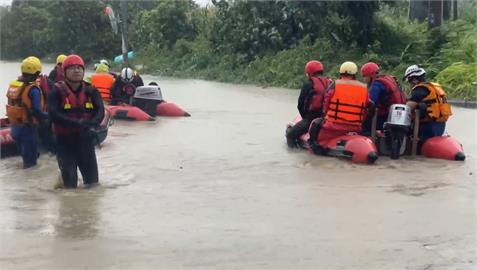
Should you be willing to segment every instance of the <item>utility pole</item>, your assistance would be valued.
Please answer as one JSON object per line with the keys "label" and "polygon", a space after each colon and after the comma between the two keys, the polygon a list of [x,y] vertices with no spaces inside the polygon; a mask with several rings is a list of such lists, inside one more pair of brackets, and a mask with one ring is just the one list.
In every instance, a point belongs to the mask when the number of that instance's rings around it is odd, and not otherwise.
{"label": "utility pole", "polygon": [[453,0],[444,0],[443,3],[443,20],[445,21],[449,20],[451,16],[451,12],[452,4]]}
{"label": "utility pole", "polygon": [[121,19],[122,41],[122,45],[123,65],[127,67],[129,66],[128,53],[128,47],[129,49],[128,42],[128,32],[127,25],[128,17],[127,4],[127,0],[122,0],[120,1]]}
{"label": "utility pole", "polygon": [[417,20],[420,22],[424,22],[425,20],[428,16],[428,0],[422,1],[424,0],[409,0],[409,20],[412,21]]}
{"label": "utility pole", "polygon": [[458,7],[457,0],[453,0],[453,19],[454,21],[458,19]]}
{"label": "utility pole", "polygon": [[429,7],[428,24],[428,28],[431,29],[436,27],[440,27],[442,25],[443,17],[443,1],[441,0],[434,1],[430,0],[432,1],[428,1]]}
{"label": "utility pole", "polygon": [[454,10],[454,20],[457,16],[456,12],[457,0],[409,0],[409,20],[412,21],[417,20],[420,22],[424,22],[427,18],[428,22],[428,28],[430,29],[441,26],[444,20],[450,18],[450,10],[452,5]]}

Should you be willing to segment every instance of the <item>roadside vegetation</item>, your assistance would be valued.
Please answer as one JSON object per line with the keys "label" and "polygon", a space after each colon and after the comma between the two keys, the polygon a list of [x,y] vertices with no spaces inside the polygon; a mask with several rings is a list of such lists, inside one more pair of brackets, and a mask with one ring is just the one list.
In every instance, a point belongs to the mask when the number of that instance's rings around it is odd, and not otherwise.
{"label": "roadside vegetation", "polygon": [[[299,88],[305,78],[303,68],[308,60],[314,59],[322,61],[329,76],[335,78],[340,64],[345,61],[353,61],[360,65],[368,61],[374,61],[379,64],[384,72],[392,74],[401,79],[406,67],[412,64],[421,64],[428,72],[428,78],[442,84],[452,99],[477,100],[477,0],[459,1],[458,20],[445,20],[442,26],[429,30],[426,22],[408,21],[409,5],[407,1],[387,2],[355,1],[215,1],[207,7],[200,7],[189,0],[152,2],[140,1],[129,4],[130,15],[129,28],[131,46],[139,55],[133,62],[142,66],[142,71],[160,75],[272,86]],[[112,34],[108,19],[104,14],[104,7],[109,1],[80,1],[62,5],[60,1],[26,1],[14,0],[11,8],[1,10],[1,59],[17,59],[31,54],[51,58],[59,52],[81,52],[90,62],[106,57],[111,59],[120,52],[120,37]],[[35,19],[18,22],[17,18],[27,15]],[[118,2],[110,1],[111,5],[118,10]]]}

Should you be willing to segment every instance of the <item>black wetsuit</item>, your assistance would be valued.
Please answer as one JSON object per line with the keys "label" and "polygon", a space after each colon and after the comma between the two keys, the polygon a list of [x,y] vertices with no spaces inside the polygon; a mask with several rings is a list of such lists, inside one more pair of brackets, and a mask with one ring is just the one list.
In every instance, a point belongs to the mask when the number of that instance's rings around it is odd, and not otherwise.
{"label": "black wetsuit", "polygon": [[94,133],[91,129],[99,126],[104,116],[104,105],[98,90],[86,84],[84,91],[86,91],[86,96],[89,97],[93,106],[90,119],[76,119],[71,117],[62,106],[63,94],[62,90],[56,84],[48,96],[48,103],[50,116],[53,124],[72,129],[74,131],[68,134],[60,134],[56,133],[57,147],[57,157],[59,168],[60,168],[64,184],[66,188],[73,188],[77,187],[77,169],[79,169],[82,175],[84,184],[93,184],[98,183],[98,169],[94,146],[96,138]]}
{"label": "black wetsuit", "polygon": [[131,98],[134,96],[135,88],[139,87],[144,85],[142,79],[137,75],[136,75],[131,82],[128,83],[123,80],[119,77],[118,78],[113,85],[111,89],[112,100],[111,101],[111,105],[116,105],[122,103],[131,104]]}
{"label": "black wetsuit", "polygon": [[313,80],[309,80],[304,83],[302,87],[299,95],[297,108],[302,118],[302,120],[289,129],[287,131],[286,135],[287,139],[287,143],[289,147],[296,147],[296,140],[302,135],[307,132],[312,121],[316,118],[321,117],[322,113],[321,111],[311,111],[308,109],[311,101],[314,94]]}

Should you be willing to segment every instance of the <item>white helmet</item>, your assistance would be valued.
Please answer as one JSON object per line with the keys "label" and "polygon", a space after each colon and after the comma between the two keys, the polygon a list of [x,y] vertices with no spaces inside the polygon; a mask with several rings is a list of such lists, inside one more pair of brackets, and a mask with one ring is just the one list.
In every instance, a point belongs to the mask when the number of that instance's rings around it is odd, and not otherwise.
{"label": "white helmet", "polygon": [[409,78],[414,77],[419,77],[426,74],[426,71],[422,68],[417,65],[411,65],[406,69],[405,74],[403,80],[409,81]]}
{"label": "white helmet", "polygon": [[101,59],[99,62],[100,64],[104,64],[109,67],[110,67],[110,66],[109,62],[105,59]]}
{"label": "white helmet", "polygon": [[123,80],[127,82],[131,82],[133,79],[133,70],[131,68],[127,67],[126,67],[122,69],[121,74],[122,75],[120,75]]}
{"label": "white helmet", "polygon": [[339,73],[341,74],[356,75],[358,69],[356,64],[354,62],[346,61],[348,62],[344,62],[340,67]]}

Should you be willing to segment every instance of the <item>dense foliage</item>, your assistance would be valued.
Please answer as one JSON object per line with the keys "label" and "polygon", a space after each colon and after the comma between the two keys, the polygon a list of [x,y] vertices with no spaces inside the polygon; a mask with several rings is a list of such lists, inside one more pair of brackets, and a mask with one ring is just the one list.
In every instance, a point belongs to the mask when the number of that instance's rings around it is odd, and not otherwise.
{"label": "dense foliage", "polygon": [[[368,1],[254,1],[236,0],[232,1],[216,0],[206,7],[199,7],[191,0],[170,1],[130,1],[128,5],[130,13],[128,20],[131,46],[140,54],[135,62],[142,65],[145,71],[165,75],[298,88],[304,80],[303,71],[304,64],[312,58],[324,62],[327,75],[335,78],[340,63],[350,60],[360,64],[371,60],[379,63],[383,70],[400,78],[408,65],[418,63],[424,66],[430,79],[441,82],[452,98],[477,100],[476,88],[477,40],[476,34],[477,0],[459,1],[459,21],[447,20],[441,28],[428,30],[427,23],[410,22],[408,18],[409,6],[407,1],[388,2]],[[65,3],[61,1],[40,1],[14,0],[11,9],[1,9],[1,58],[6,59],[17,59],[28,55],[53,56],[61,52],[77,52],[91,60],[107,57],[111,58],[120,53],[120,39],[118,35],[113,35],[104,8],[109,2],[118,13],[119,1],[78,1]]]}
{"label": "dense foliage", "polygon": [[[120,53],[121,45],[121,37],[112,33],[109,19],[105,14],[105,8],[108,1],[87,0],[81,1],[66,1],[52,0],[48,1],[28,0],[12,0],[12,6],[0,8],[0,27],[1,41],[0,55],[2,59],[20,59],[29,55],[35,55],[42,58],[49,57],[53,59],[60,53],[79,53],[87,60],[92,60],[100,58],[111,58]],[[128,4],[131,18],[137,17],[138,13],[148,8],[155,7],[157,2],[136,1]],[[115,1],[110,1],[114,8],[119,11],[119,3]]]}

